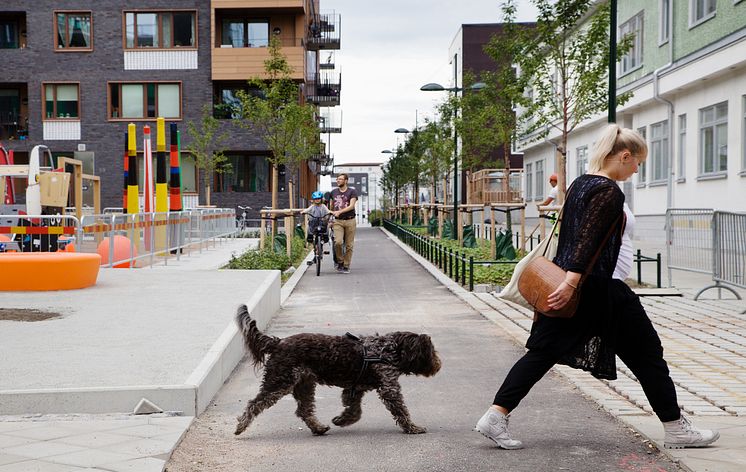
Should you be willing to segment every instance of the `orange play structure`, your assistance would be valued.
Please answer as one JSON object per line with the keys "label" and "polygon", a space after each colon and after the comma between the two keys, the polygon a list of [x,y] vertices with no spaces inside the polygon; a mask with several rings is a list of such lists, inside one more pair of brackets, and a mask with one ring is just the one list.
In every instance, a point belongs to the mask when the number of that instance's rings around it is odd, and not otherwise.
{"label": "orange play structure", "polygon": [[101,262],[101,256],[97,254],[66,252],[34,252],[30,253],[0,253],[0,274],[3,274],[3,281],[0,285],[0,291],[36,291],[65,290],[86,288],[95,284]]}

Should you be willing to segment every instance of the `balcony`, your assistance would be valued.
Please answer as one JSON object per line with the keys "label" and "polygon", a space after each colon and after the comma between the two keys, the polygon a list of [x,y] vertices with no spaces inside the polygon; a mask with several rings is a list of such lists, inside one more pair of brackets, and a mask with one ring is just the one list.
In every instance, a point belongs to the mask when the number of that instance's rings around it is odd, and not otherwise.
{"label": "balcony", "polygon": [[335,56],[334,51],[324,51],[324,57],[319,57],[319,69],[323,71],[334,70],[335,68]]}
{"label": "balcony", "polygon": [[340,105],[341,74],[335,77],[335,74],[325,73],[319,73],[307,81],[306,93],[306,97],[308,101],[319,106],[325,107],[336,106]]}
{"label": "balcony", "polygon": [[328,113],[322,115],[318,117],[319,125],[319,129],[320,133],[342,133],[341,116],[341,112],[338,116]]}
{"label": "balcony", "polygon": [[267,10],[282,9],[290,11],[305,12],[309,10],[309,4],[311,0],[212,0],[211,5],[212,9],[217,9],[221,8],[228,9],[260,9]]}
{"label": "balcony", "polygon": [[[231,44],[221,44],[212,50],[212,80],[240,80],[244,81],[253,78],[267,78],[264,63],[269,57],[269,49],[264,46],[255,47],[251,46],[243,47],[235,47]],[[288,63],[292,69],[291,78],[300,81],[304,78],[306,56],[301,38],[281,38],[282,48],[282,53],[287,57]]]}
{"label": "balcony", "polygon": [[308,37],[307,41],[309,50],[335,49],[340,49],[341,42],[340,38],[341,18],[340,14],[321,14],[314,16],[309,26]]}

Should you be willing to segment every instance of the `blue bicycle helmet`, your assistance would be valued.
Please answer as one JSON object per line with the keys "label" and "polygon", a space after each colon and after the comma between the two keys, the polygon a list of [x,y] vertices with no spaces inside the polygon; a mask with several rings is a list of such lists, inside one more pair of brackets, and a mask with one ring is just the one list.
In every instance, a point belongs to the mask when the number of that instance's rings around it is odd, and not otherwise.
{"label": "blue bicycle helmet", "polygon": [[313,191],[311,198],[314,199],[322,199],[323,197],[323,193],[319,191],[315,191],[314,193]]}

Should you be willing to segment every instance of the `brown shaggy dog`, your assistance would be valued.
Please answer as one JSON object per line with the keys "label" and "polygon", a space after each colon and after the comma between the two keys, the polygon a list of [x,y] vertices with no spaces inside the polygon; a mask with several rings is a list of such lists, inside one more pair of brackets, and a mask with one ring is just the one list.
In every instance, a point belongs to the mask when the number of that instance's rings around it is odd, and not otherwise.
{"label": "brown shaggy dog", "polygon": [[265,365],[265,370],[259,394],[249,402],[244,413],[239,417],[235,435],[241,434],[261,412],[273,405],[285,395],[292,393],[298,405],[296,413],[315,435],[324,435],[330,427],[319,422],[315,415],[315,384],[341,387],[344,410],[331,421],[341,427],[352,425],[362,417],[361,401],[365,392],[375,389],[384,404],[404,432],[410,434],[425,433],[426,429],[412,423],[402,395],[398,377],[403,374],[431,376],[440,371],[441,363],[429,336],[407,332],[395,332],[380,336],[367,336],[358,339],[352,336],[332,336],[320,334],[298,334],[281,339],[261,333],[245,306],[239,307],[236,319],[243,334],[245,344],[256,366]]}

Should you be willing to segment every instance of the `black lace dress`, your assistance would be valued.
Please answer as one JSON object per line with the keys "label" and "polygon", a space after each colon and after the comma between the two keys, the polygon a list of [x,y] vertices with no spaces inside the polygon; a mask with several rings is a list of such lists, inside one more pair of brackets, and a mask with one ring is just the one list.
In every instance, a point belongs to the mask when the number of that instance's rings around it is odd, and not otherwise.
{"label": "black lace dress", "polygon": [[579,306],[575,316],[569,319],[553,318],[537,314],[526,348],[555,351],[560,357],[557,362],[588,371],[596,377],[611,380],[616,379],[615,346],[615,333],[620,314],[618,309],[625,305],[626,292],[620,289],[619,281],[612,280],[621,243],[624,195],[615,181],[602,176],[586,174],[577,178],[569,190],[562,216],[557,254],[553,261],[565,270],[581,273],[585,273],[592,258],[613,226],[614,230],[583,283]]}

